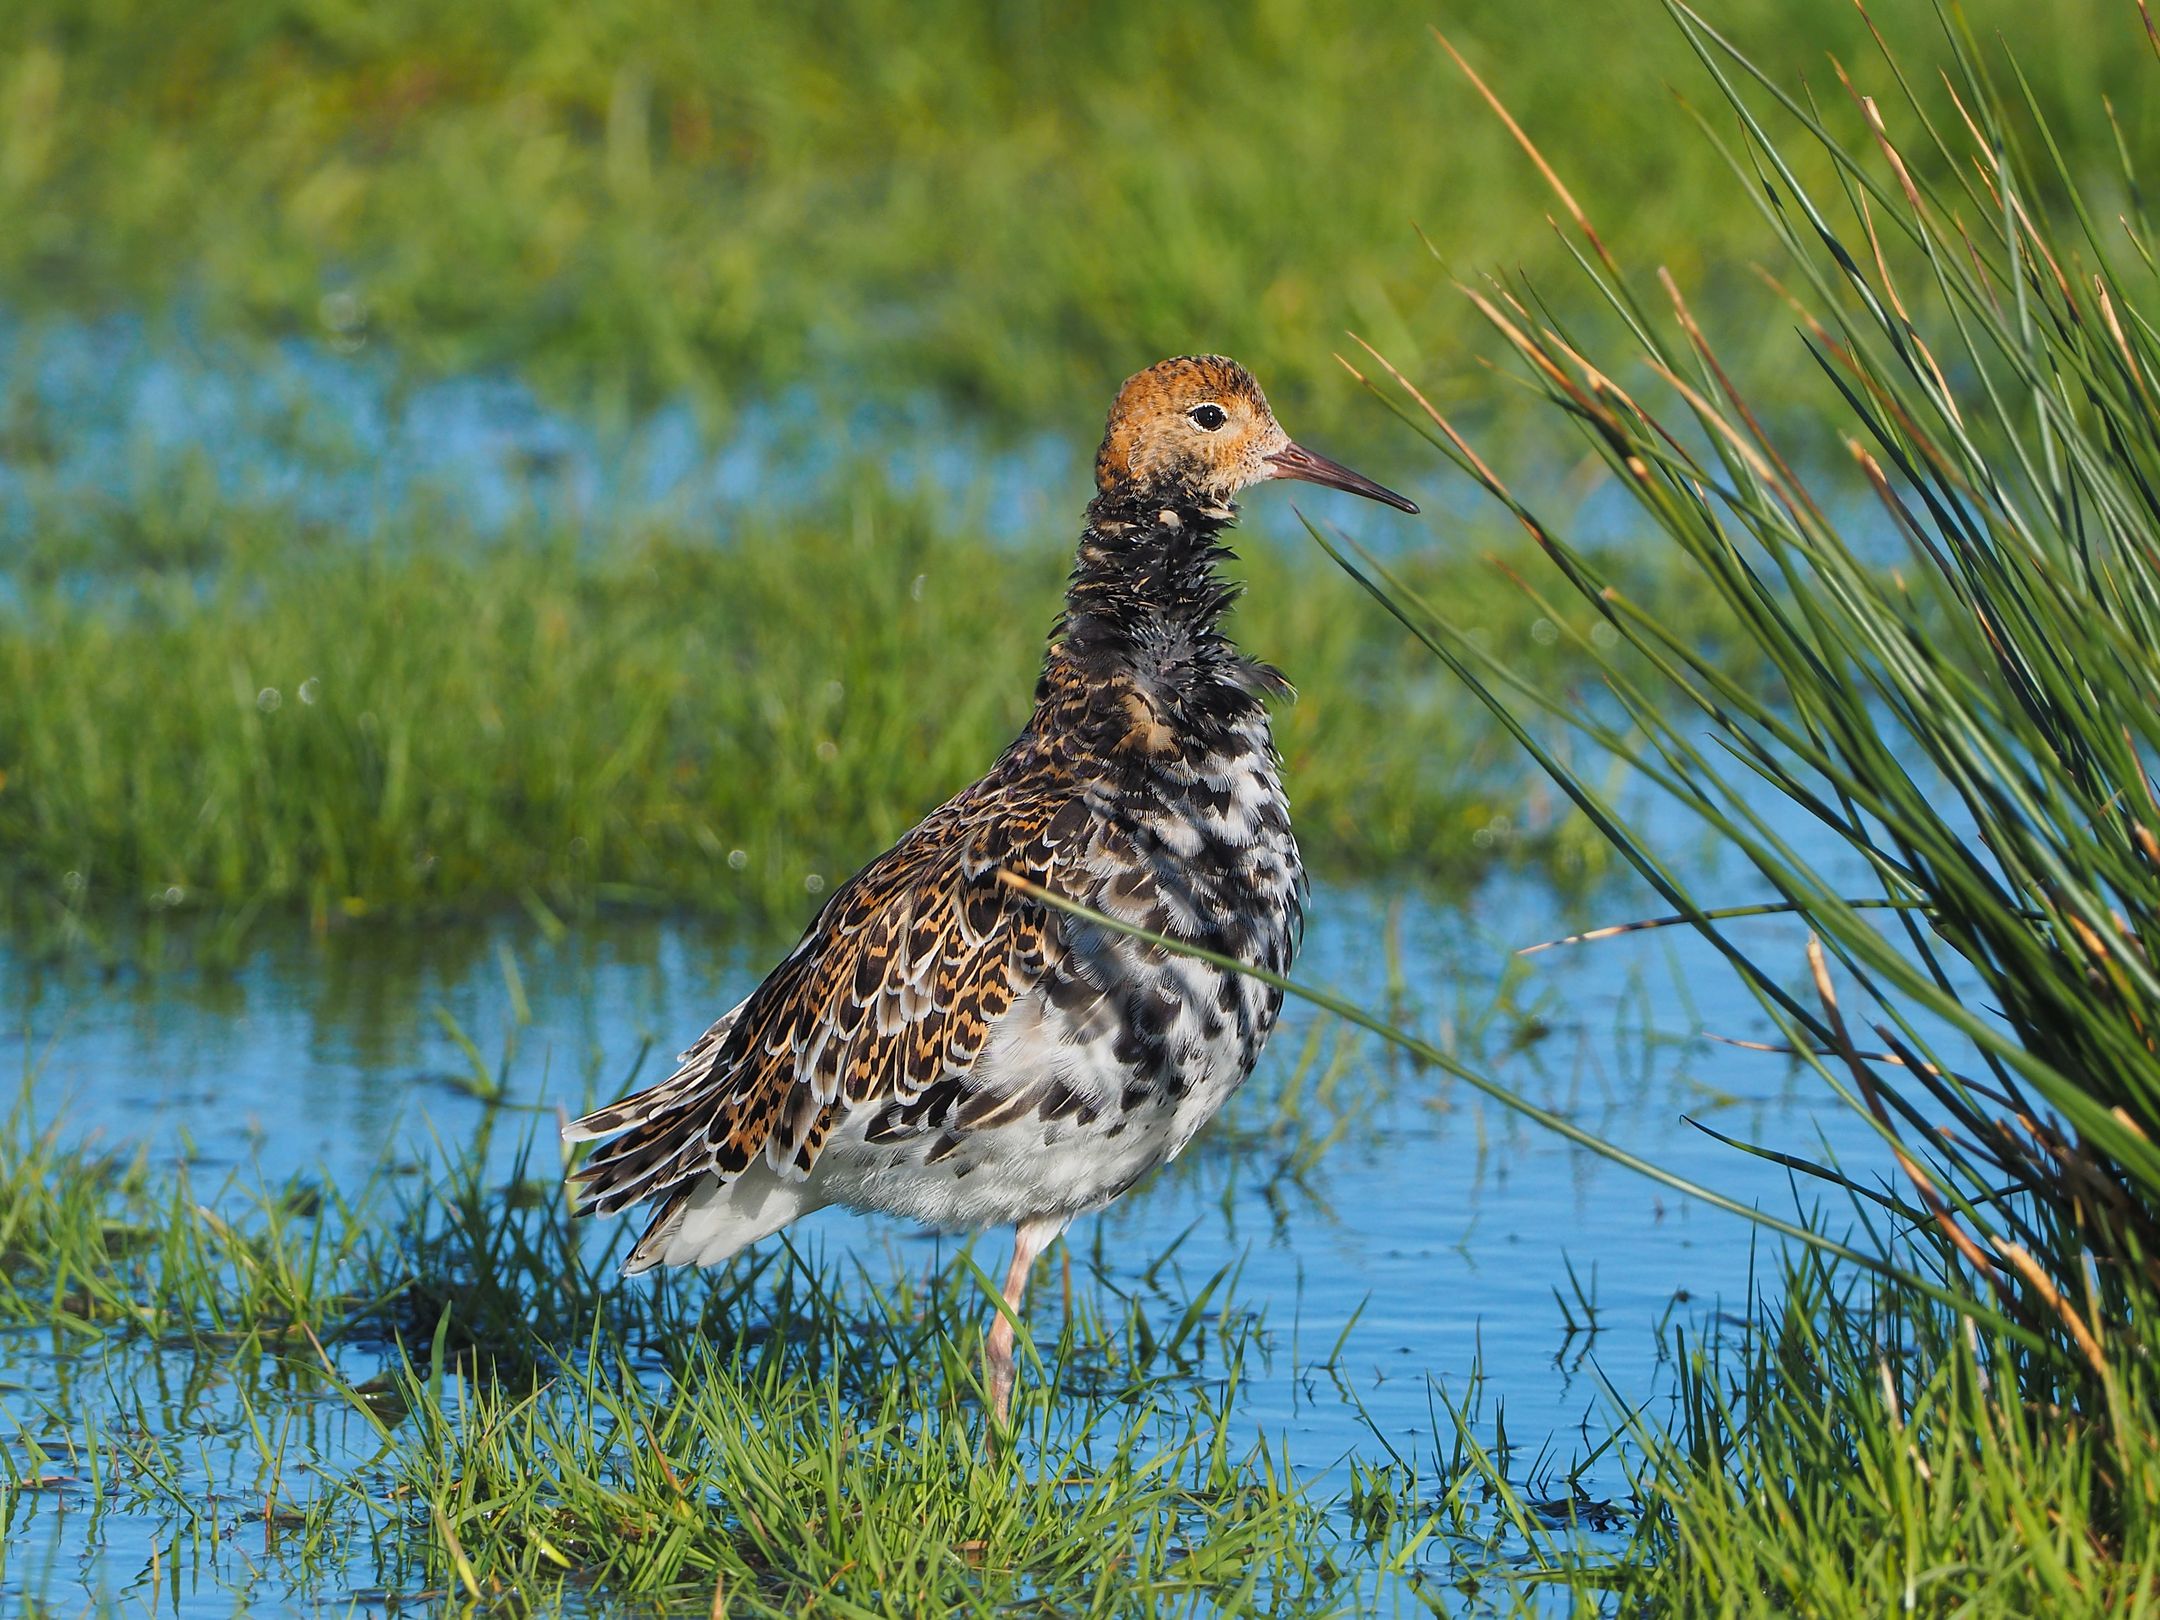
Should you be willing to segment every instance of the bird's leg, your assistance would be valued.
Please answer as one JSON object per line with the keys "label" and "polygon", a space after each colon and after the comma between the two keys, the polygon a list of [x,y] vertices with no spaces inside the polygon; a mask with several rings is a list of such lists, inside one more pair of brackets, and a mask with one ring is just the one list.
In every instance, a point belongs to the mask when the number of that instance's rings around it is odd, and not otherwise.
{"label": "bird's leg", "polygon": [[1016,1227],[1013,1255],[1003,1286],[1003,1298],[1011,1314],[1000,1312],[988,1331],[985,1352],[991,1411],[995,1426],[1001,1430],[1007,1426],[1014,1367],[1015,1319],[1022,1307],[1027,1283],[1035,1260],[1064,1227],[1064,1220],[1025,1220]]}

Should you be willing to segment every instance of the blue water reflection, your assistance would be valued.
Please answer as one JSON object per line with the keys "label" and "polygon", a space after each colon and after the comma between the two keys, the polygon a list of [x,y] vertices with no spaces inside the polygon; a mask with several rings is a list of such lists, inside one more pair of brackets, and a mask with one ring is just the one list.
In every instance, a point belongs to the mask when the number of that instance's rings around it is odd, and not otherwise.
{"label": "blue water reflection", "polygon": [[[1241,1393],[1241,1421],[1286,1440],[1291,1461],[1325,1493],[1341,1488],[1349,1459],[1375,1460],[1385,1444],[1430,1466],[1451,1438],[1435,1433],[1434,1386],[1460,1399],[1481,1367],[1527,1471],[1540,1451],[1559,1464],[1592,1450],[1614,1416],[1605,1385],[1659,1411],[1658,1325],[1745,1311],[1760,1258],[1748,1226],[1573,1147],[1454,1080],[1294,1002],[1254,1081],[1179,1165],[1069,1235],[1081,1259],[1128,1288],[1182,1232],[1174,1266],[1153,1284],[1174,1294],[1238,1261],[1237,1306],[1265,1317],[1267,1354]],[[745,989],[763,960],[720,932],[681,920],[592,921],[553,939],[511,920],[418,932],[263,930],[238,971],[101,972],[83,964],[0,960],[0,984],[40,1115],[186,1168],[200,1188],[313,1175],[353,1185],[385,1162],[414,1168],[485,1133],[465,1036],[509,1090],[490,1148],[504,1174],[530,1120],[548,1157],[553,1121],[654,1067]],[[1318,893],[1302,977],[1369,1003],[1393,1001],[1401,1020],[1529,1100],[1701,1183],[1786,1214],[1793,1204],[1783,1173],[1688,1128],[1695,1117],[1728,1134],[1868,1158],[1868,1131],[1787,1058],[1734,1051],[1702,1037],[1774,1038],[1758,1005],[1681,929],[1516,959],[1513,949],[1581,923],[1533,876],[1499,876],[1459,908],[1339,888]],[[45,1514],[5,1581],[43,1579],[89,1595],[114,1591],[139,1573],[159,1516],[106,1515],[94,1546],[64,1514]],[[797,1240],[882,1276],[920,1270],[956,1240],[826,1211]],[[0,1408],[25,1422],[59,1375],[47,1358],[0,1355]],[[1578,1483],[1593,1498],[1625,1494],[1621,1461],[1609,1454]],[[185,1612],[227,1612],[232,1594],[212,1583]],[[1620,892],[1601,902],[1601,918],[1656,909]],[[1799,955],[1798,933],[1772,919],[1762,937]],[[370,1449],[364,1432],[314,1442]]]}

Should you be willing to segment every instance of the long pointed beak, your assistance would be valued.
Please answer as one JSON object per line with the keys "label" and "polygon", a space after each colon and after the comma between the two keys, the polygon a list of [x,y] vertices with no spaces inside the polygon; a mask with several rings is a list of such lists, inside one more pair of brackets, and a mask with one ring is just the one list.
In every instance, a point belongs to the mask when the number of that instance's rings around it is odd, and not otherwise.
{"label": "long pointed beak", "polygon": [[1299,480],[1356,494],[1385,504],[1407,513],[1416,514],[1420,509],[1412,501],[1341,465],[1292,443],[1284,449],[1265,458],[1274,470],[1273,477]]}

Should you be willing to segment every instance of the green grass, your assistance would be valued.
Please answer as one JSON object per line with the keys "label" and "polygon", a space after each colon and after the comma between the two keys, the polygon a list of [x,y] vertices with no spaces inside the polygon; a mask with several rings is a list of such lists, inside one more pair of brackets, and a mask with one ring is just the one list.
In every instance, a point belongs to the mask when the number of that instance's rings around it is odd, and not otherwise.
{"label": "green grass", "polygon": [[26,1550],[55,1489],[79,1495],[94,1518],[127,1517],[164,1550],[166,1580],[329,1597],[354,1588],[499,1597],[525,1610],[707,1607],[718,1588],[736,1614],[1005,1612],[1017,1602],[1088,1615],[1337,1613],[1408,1560],[1432,1515],[1412,1506],[1362,1530],[1333,1515],[1240,1410],[1243,1370],[1266,1328],[1238,1299],[1235,1272],[1184,1280],[1165,1305],[1076,1263],[1065,1309],[1052,1281],[1040,1288],[1014,1441],[996,1445],[982,1417],[978,1353],[993,1287],[965,1248],[931,1271],[886,1282],[773,1246],[715,1275],[623,1285],[569,1214],[553,1152],[483,1176],[486,1140],[402,1190],[210,1187],[34,1129],[26,1100],[0,1137],[0,1324],[51,1332],[51,1358],[29,1384],[0,1385],[18,1428],[0,1447],[0,1521]]}
{"label": "green grass", "polygon": [[666,1385],[654,1389],[604,1338],[542,1391],[477,1379],[432,1402],[416,1376],[406,1387],[418,1420],[398,1439],[397,1487],[425,1509],[455,1581],[534,1594],[598,1580],[614,1598],[700,1602],[722,1588],[741,1612],[994,1612],[1028,1599],[1090,1614],[1142,1614],[1207,1605],[1234,1613],[1326,1613],[1353,1584],[1322,1510],[1237,1413],[1239,1375],[1252,1325],[1234,1312],[1150,1350],[1139,1347],[1130,1315],[1082,1316],[1041,1346],[1044,1372],[1068,1391],[1053,1404],[1031,1399],[1014,1445],[989,1445],[975,1403],[976,1378],[949,1312],[980,1301],[970,1274],[956,1270],[918,1292],[844,1302],[824,1292],[794,1337],[691,1337]]}
{"label": "green grass", "polygon": [[[790,922],[941,799],[981,773],[1025,720],[1044,638],[1060,603],[1065,546],[994,544],[924,505],[870,489],[848,510],[712,541],[664,532],[596,542],[520,529],[500,539],[399,532],[372,542],[298,534],[283,515],[214,508],[185,536],[93,540],[54,529],[9,571],[20,593],[0,614],[0,888],[18,917],[50,920],[154,908],[302,907],[316,919],[521,901],[558,912],[608,902],[701,906]],[[1236,620],[1244,645],[1290,671],[1302,694],[1276,716],[1302,837],[1317,871],[1457,881],[1512,853],[1582,869],[1562,816],[1523,788],[1502,736],[1452,697],[1423,660],[1349,615],[1318,557],[1259,534],[1246,536],[1250,590]],[[1499,569],[1453,545],[1405,563],[1482,624],[1490,642],[1559,690],[1588,666]]]}
{"label": "green grass", "polygon": [[[1453,1494],[1488,1497],[1494,1519],[1517,1528],[1528,1550],[1515,1554],[1525,1590],[1619,1594],[1620,1612],[1727,1620],[1775,1616],[1867,1620],[1887,1614],[2005,1620],[2028,1616],[2149,1616],[2160,1612],[2160,1439],[2150,1425],[2154,1391],[2148,1368],[2128,1370],[2123,1422],[2107,1423],[2018,1400],[2013,1383],[2024,1349],[1909,1289],[1860,1280],[1847,1268],[1802,1255],[1781,1263],[1777,1287],[1745,1317],[1725,1316],[1706,1326],[1707,1340],[1669,1323],[1659,1334],[1676,1386],[1652,1404],[1633,1391],[1611,1390],[1607,1421],[1630,1482],[1621,1504],[1536,1497],[1489,1452],[1465,1445]],[[1594,1547],[1580,1533],[1593,1520],[1625,1530]],[[1474,1403],[1454,1412],[1465,1434],[1477,1416]],[[1920,1251],[1892,1246],[1901,1259],[1926,1263]]]}
{"label": "green grass", "polygon": [[1649,1529],[1641,1555],[1658,1569],[1662,1600],[1675,1612],[1715,1616],[1785,1613],[1858,1619],[1886,1614],[2149,1616],[2160,1611],[2160,1439],[2150,1426],[2155,1392],[2148,1369],[2130,1370],[2122,1390],[2126,1422],[2110,1423],[2024,1403],[2006,1385],[2021,1362],[2020,1346],[1909,1294],[1855,1289],[1852,1279],[1803,1262],[1756,1334],[1719,1356],[1687,1352],[1678,1432],[1650,1438],[1651,1463],[1638,1474]]}
{"label": "green grass", "polygon": [[[1615,238],[1639,258],[1740,289],[1760,230],[1720,187],[1720,163],[1667,108],[1667,83],[1699,95],[1702,76],[1652,5],[1620,10],[1596,30],[1594,60],[1572,0],[1465,0],[1441,9],[1399,0],[1344,16],[1293,5],[1169,13],[1135,0],[1084,8],[849,0],[790,8],[489,0],[467,6],[251,0],[211,7],[20,0],[0,22],[0,299],[21,310],[194,307],[211,326],[375,343],[417,369],[515,368],[581,400],[636,401],[685,391],[721,409],[807,380],[848,394],[928,391],[1001,427],[1087,433],[1117,379],[1163,353],[1222,348],[1252,364],[1306,429],[1342,423],[1344,393],[1330,357],[1348,326],[1438,373],[1449,398],[1495,399],[1463,343],[1475,327],[1415,234],[1466,276],[1495,264],[1561,274],[1570,266],[1512,152],[1428,35],[1435,22],[1514,89],[1520,111],[1583,191],[1628,201]],[[2081,165],[2110,166],[2114,144],[2093,92],[2108,91],[2134,145],[2151,141],[2160,112],[2139,89],[2139,27],[2127,0],[2077,0],[2028,33],[2027,68]],[[1730,0],[1716,11],[1744,39],[1829,81],[1821,54],[1867,55],[1864,22],[1846,0]],[[1928,20],[1885,6],[1883,27],[1925,41]],[[1983,30],[2026,14],[2009,0],[1971,7]]]}

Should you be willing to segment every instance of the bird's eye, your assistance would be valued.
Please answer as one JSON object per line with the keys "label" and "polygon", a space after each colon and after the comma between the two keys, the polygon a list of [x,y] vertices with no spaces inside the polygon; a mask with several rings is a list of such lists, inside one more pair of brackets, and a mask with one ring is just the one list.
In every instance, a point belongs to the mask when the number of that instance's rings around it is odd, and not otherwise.
{"label": "bird's eye", "polygon": [[1227,420],[1227,414],[1219,404],[1204,403],[1191,408],[1187,414],[1194,423],[1204,431],[1212,432],[1221,428]]}

